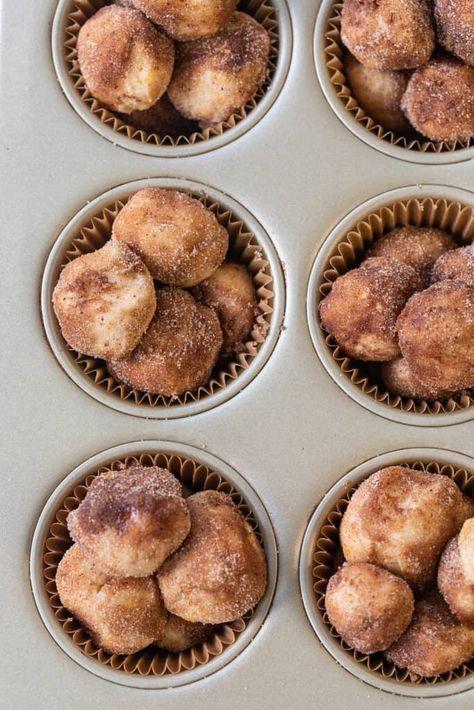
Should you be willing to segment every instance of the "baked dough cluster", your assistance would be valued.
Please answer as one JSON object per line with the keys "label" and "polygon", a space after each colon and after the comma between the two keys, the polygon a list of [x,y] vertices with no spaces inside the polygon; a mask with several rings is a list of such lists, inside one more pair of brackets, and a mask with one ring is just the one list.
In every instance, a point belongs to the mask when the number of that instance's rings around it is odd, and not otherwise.
{"label": "baked dough cluster", "polygon": [[[400,668],[407,670],[412,677],[433,677],[447,672],[470,660],[474,655],[474,562],[472,551],[474,532],[474,501],[463,494],[454,481],[445,475],[419,471],[399,466],[393,466],[378,471],[362,482],[351,497],[341,521],[339,533],[344,562],[329,580],[325,595],[325,607],[329,620],[344,641],[354,649],[365,654],[384,652],[387,659]],[[460,547],[469,550],[466,560],[461,557]]]}
{"label": "baked dough cluster", "polygon": [[109,371],[116,380],[140,391],[171,397],[195,391],[208,384],[215,366],[242,350],[252,331],[257,310],[257,297],[251,276],[243,265],[225,260],[229,246],[229,233],[201,202],[182,192],[157,188],[145,188],[134,194],[120,212],[113,223],[111,239],[100,249],[78,257],[64,267],[53,293],[53,306],[64,338],[71,348],[85,355],[105,360]]}
{"label": "baked dough cluster", "polygon": [[414,400],[431,402],[445,399],[474,387],[474,262],[472,246],[459,248],[453,237],[440,229],[406,226],[396,228],[377,239],[369,249],[362,264],[336,279],[329,294],[320,303],[320,313],[323,326],[335,339],[348,356],[356,360],[374,363],[370,376],[375,376],[378,369],[380,379],[389,392]]}
{"label": "baked dough cluster", "polygon": [[121,0],[101,9],[89,18],[80,29],[77,46],[78,63],[89,93],[110,110],[122,115],[126,122],[139,129],[173,137],[188,135],[201,128],[225,121],[253,97],[266,78],[271,41],[263,26],[248,14],[236,11],[237,0]]}
{"label": "baked dough cluster", "polygon": [[220,625],[238,619],[256,606],[265,593],[267,582],[267,569],[264,551],[251,527],[228,496],[216,491],[203,491],[184,498],[181,484],[167,469],[136,464],[119,470],[102,473],[95,478],[81,504],[68,515],[67,524],[74,543],[63,556],[56,573],[56,584],[61,603],[88,629],[95,644],[110,653],[132,654],[152,644],[172,653],[177,653],[202,643],[211,637]]}
{"label": "baked dough cluster", "polygon": [[[346,58],[346,74],[354,96],[367,114],[387,130],[412,139],[418,136],[441,142],[469,141],[474,135],[474,10],[470,0],[434,0],[434,18],[432,2],[421,0],[344,0],[341,21],[341,38],[349,52]],[[435,52],[436,41],[448,52]]]}

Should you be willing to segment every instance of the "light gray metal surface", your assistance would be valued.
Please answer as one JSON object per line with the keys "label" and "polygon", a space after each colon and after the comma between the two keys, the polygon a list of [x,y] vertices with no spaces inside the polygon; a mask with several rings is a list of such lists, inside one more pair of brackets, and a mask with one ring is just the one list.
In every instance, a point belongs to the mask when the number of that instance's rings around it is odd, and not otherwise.
{"label": "light gray metal surface", "polygon": [[[290,9],[294,39],[292,63],[283,90],[264,118],[239,139],[204,155],[170,160],[131,153],[101,138],[72,110],[56,82],[49,41],[55,0],[15,2],[5,0],[1,6],[0,83],[2,285],[2,534],[0,540],[3,573],[0,587],[3,649],[0,708],[20,710],[82,709],[119,710],[131,708],[170,710],[185,707],[193,710],[257,708],[262,710],[378,708],[411,710],[416,701],[377,691],[346,672],[321,646],[303,610],[298,581],[298,560],[304,529],[317,502],[345,472],[376,454],[407,447],[442,447],[474,456],[473,422],[438,428],[408,426],[385,420],[355,404],[328,376],[314,352],[306,323],[305,304],[310,267],[325,235],[354,207],[385,190],[428,182],[474,189],[472,162],[432,167],[389,158],[360,141],[337,120],[319,88],[313,62],[313,34],[318,4],[315,0],[292,0]],[[278,585],[272,609],[258,636],[236,660],[210,677],[183,688],[151,691],[125,688],[95,677],[70,660],[47,633],[35,607],[28,578],[28,559],[34,527],[48,496],[69,472],[95,453],[127,441],[161,439],[185,442],[215,454],[241,473],[258,493],[272,520],[280,550]],[[145,420],[118,413],[87,396],[62,372],[47,344],[40,319],[40,283],[47,256],[62,227],[90,199],[112,187],[130,180],[169,175],[209,184],[239,200],[256,218],[271,237],[284,266],[287,289],[285,326],[270,360],[256,378],[237,396],[211,411],[176,421]],[[431,701],[438,709],[463,710],[473,707],[473,692]]]}

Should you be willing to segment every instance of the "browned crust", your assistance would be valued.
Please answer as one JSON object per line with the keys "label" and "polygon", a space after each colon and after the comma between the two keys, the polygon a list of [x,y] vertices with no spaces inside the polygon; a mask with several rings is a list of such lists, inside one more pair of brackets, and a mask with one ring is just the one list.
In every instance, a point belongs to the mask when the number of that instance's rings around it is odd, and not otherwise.
{"label": "browned crust", "polygon": [[449,51],[456,56],[469,65],[474,66],[474,6],[471,0],[434,0],[434,9],[437,28],[438,41]]}
{"label": "browned crust", "polygon": [[458,543],[458,535],[448,543],[442,554],[438,570],[438,587],[453,614],[463,622],[474,627],[474,583],[470,583],[466,578],[460,554]]}
{"label": "browned crust", "polygon": [[474,244],[450,251],[440,256],[434,265],[431,276],[431,279],[433,283],[449,279],[453,279],[461,281],[466,284],[474,287]]}
{"label": "browned crust", "polygon": [[133,0],[133,4],[157,25],[161,27],[169,36],[178,41],[188,41],[216,33],[224,28],[229,21],[233,12],[237,6],[238,0],[182,0]]}
{"label": "browned crust", "polygon": [[199,645],[210,639],[217,629],[215,625],[189,622],[175,615],[168,613],[165,626],[155,640],[156,645],[163,649],[173,653],[177,653]]}

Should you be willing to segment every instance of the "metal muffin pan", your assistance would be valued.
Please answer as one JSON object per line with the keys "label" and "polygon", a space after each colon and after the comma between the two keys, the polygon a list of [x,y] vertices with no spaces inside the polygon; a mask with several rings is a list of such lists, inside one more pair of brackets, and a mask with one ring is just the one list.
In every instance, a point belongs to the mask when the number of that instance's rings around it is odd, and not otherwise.
{"label": "metal muffin pan", "polygon": [[[414,700],[368,686],[339,665],[317,640],[302,606],[297,566],[302,539],[315,504],[346,472],[377,454],[410,447],[440,447],[474,457],[471,420],[446,427],[400,425],[358,405],[332,381],[316,355],[309,335],[305,307],[311,266],[328,233],[353,209],[382,192],[410,185],[437,184],[474,190],[472,162],[433,166],[395,160],[357,139],[338,120],[322,94],[314,66],[313,44],[319,1],[310,0],[288,3],[293,31],[292,60],[285,83],[271,109],[241,137],[205,154],[169,160],[119,149],[79,119],[62,95],[51,59],[51,29],[57,1],[2,3],[0,30],[0,133],[3,149],[0,163],[2,256],[2,397],[2,534],[0,544],[4,573],[0,590],[4,649],[1,706],[17,710],[98,707],[102,710],[159,709],[239,710],[243,707],[280,710],[318,706],[323,710],[375,710],[383,702],[384,710],[412,710]],[[205,454],[209,451],[243,475],[268,510],[278,543],[278,582],[270,612],[255,639],[230,664],[198,682],[168,690],[143,690],[105,681],[71,660],[47,632],[36,607],[29,580],[29,559],[34,528],[48,499],[67,474],[95,453],[127,442],[157,440],[190,444]],[[221,405],[193,416],[171,420],[130,417],[87,396],[57,365],[42,327],[40,297],[43,270],[56,238],[87,201],[117,185],[164,176],[209,185],[242,205],[262,225],[278,253],[286,284],[285,316],[276,349],[250,385]],[[473,704],[471,691],[435,700],[438,710],[469,710]]]}

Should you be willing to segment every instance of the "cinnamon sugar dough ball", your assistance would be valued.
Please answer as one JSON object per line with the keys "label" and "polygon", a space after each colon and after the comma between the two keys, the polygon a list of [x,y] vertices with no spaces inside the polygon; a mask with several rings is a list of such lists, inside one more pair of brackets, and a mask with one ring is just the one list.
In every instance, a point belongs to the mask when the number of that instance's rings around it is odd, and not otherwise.
{"label": "cinnamon sugar dough ball", "polygon": [[199,645],[210,639],[216,630],[216,626],[213,625],[189,622],[175,615],[168,613],[165,625],[155,640],[156,645],[163,649],[173,653],[177,653]]}
{"label": "cinnamon sugar dough ball", "polygon": [[426,597],[416,602],[413,620],[411,624],[405,632],[385,653],[386,658],[399,668],[406,669],[414,680],[418,677],[434,677],[450,671],[469,661],[474,654],[474,628],[466,626],[452,615],[446,603],[437,591],[431,591]]}
{"label": "cinnamon sugar dough ball", "polygon": [[369,68],[357,61],[352,55],[348,55],[345,62],[346,74],[354,96],[361,107],[373,120],[384,128],[397,134],[405,134],[411,132],[411,127],[401,108],[401,100],[406,88],[409,77],[407,73]]}
{"label": "cinnamon sugar dough ball", "polygon": [[84,499],[77,509],[69,514],[67,522],[72,539],[79,544],[97,568],[108,575],[126,577],[145,577],[156,571],[168,556],[174,552],[188,535],[190,528],[190,516],[178,481],[168,470],[153,466],[134,465],[124,469],[101,474],[94,479]]}
{"label": "cinnamon sugar dough ball", "polygon": [[474,66],[474,5],[471,0],[434,0],[434,8],[437,30],[438,40],[443,47],[467,64]]}
{"label": "cinnamon sugar dough ball", "polygon": [[79,32],[77,47],[79,65],[88,89],[92,95],[111,110],[127,114],[135,110],[144,110],[149,108],[164,94],[170,81],[174,63],[174,47],[172,42],[162,34],[137,10],[116,5],[111,5],[102,8],[84,23]]}
{"label": "cinnamon sugar dough ball", "polygon": [[350,562],[363,561],[378,565],[406,580],[413,587],[420,588],[433,580],[441,551],[449,539],[458,533],[469,511],[461,492],[455,483],[445,475],[417,471],[398,466],[391,466],[374,473],[360,485],[351,498],[341,522],[340,539],[345,559]]}
{"label": "cinnamon sugar dough ball", "polygon": [[386,649],[403,633],[410,623],[414,607],[413,593],[405,581],[385,570],[364,562],[345,563],[330,579],[325,593],[325,605],[329,620],[343,640],[353,648],[363,653],[369,654]]}
{"label": "cinnamon sugar dough ball", "polygon": [[125,245],[111,240],[101,249],[78,257],[66,265],[62,271],[53,293],[53,307],[64,338],[69,346],[81,353],[98,358],[122,358],[132,352],[152,319],[156,306],[155,288],[150,273],[139,257]]}
{"label": "cinnamon sugar dough ball", "polygon": [[[474,585],[474,518],[466,520],[459,535],[458,545],[462,564],[466,578],[469,583]],[[474,510],[471,514],[474,515]]]}
{"label": "cinnamon sugar dough ball", "polygon": [[456,392],[443,390],[439,390],[423,383],[416,377],[405,358],[401,358],[389,362],[381,364],[381,377],[388,391],[395,394],[417,400],[423,400],[430,402],[447,399],[452,396]]}
{"label": "cinnamon sugar dough ball", "polygon": [[433,265],[440,256],[449,250],[453,250],[458,246],[453,237],[444,231],[433,227],[417,227],[409,225],[394,229],[382,236],[373,243],[368,251],[369,257],[391,257],[409,265],[419,274],[424,287],[428,286],[430,281],[430,275]]}
{"label": "cinnamon sugar dough ball", "polygon": [[416,70],[411,77],[402,100],[402,108],[411,124],[418,132],[434,141],[468,141],[474,134],[474,69],[465,65],[452,57],[433,60]]}
{"label": "cinnamon sugar dough ball", "polygon": [[223,29],[228,24],[239,0],[133,0],[133,4],[139,9],[153,22],[164,30],[168,36],[175,40],[184,42],[212,35]]}
{"label": "cinnamon sugar dough ball", "polygon": [[359,268],[351,270],[336,279],[329,294],[320,303],[320,314],[323,325],[350,357],[365,361],[387,361],[397,358],[400,354],[395,325],[397,317],[408,299],[419,286],[419,279],[415,271],[409,266],[399,261],[388,258],[368,258]]}
{"label": "cinnamon sugar dough ball", "polygon": [[214,214],[198,200],[180,191],[155,188],[145,188],[134,194],[117,216],[113,225],[113,237],[117,240],[125,243],[140,255],[153,277],[163,283],[175,286],[190,287],[195,285],[211,275],[224,259],[228,248],[228,233],[218,222]]}
{"label": "cinnamon sugar dough ball", "polygon": [[237,352],[242,349],[251,332],[254,323],[257,298],[251,275],[244,266],[231,262],[226,262],[221,266],[207,279],[202,282],[192,292],[198,301],[213,308],[218,314],[224,338],[223,349],[225,353]]}
{"label": "cinnamon sugar dough ball", "polygon": [[442,554],[438,570],[438,587],[453,614],[463,622],[474,627],[474,582],[471,583],[466,577],[464,566],[459,552],[458,535],[449,542]]}
{"label": "cinnamon sugar dough ball", "polygon": [[135,128],[151,133],[156,133],[162,138],[166,136],[171,136],[174,140],[181,136],[189,136],[193,133],[199,131],[199,125],[195,122],[185,118],[175,109],[165,93],[151,108],[144,111],[133,111],[125,120]]}
{"label": "cinnamon sugar dough ball", "polygon": [[455,279],[474,287],[474,244],[453,250],[446,253],[439,257],[435,263],[432,271],[431,278],[433,283],[450,279]]}
{"label": "cinnamon sugar dough ball", "polygon": [[362,63],[368,67],[383,70],[396,70],[409,69],[427,63],[434,49],[435,37],[430,7],[426,0],[356,0],[344,0],[341,21],[341,34],[342,40],[351,53]]}
{"label": "cinnamon sugar dough ball", "polygon": [[94,566],[79,545],[74,544],[65,554],[58,566],[55,580],[60,600],[64,607],[73,614],[82,625],[87,628],[95,645],[111,653],[120,654],[132,654],[150,645],[163,629],[167,618],[167,613],[163,606],[155,577],[137,578],[114,578],[108,577]]}
{"label": "cinnamon sugar dough ball", "polygon": [[400,348],[411,369],[416,377],[428,386],[438,390],[457,391],[474,386],[474,287],[454,280],[448,280],[434,284],[429,288],[411,297],[398,319],[397,324]]}
{"label": "cinnamon sugar dough ball", "polygon": [[222,332],[217,315],[214,310],[195,301],[192,295],[181,289],[164,288],[157,291],[157,305],[156,314],[140,344],[130,356],[121,360],[107,363],[109,371],[116,379],[137,390],[173,397],[180,395],[188,391],[194,391],[208,383],[223,343]]}
{"label": "cinnamon sugar dough ball", "polygon": [[268,63],[270,44],[268,33],[257,21],[244,13],[236,12],[223,30],[213,36],[191,42],[183,43],[177,46],[175,70],[168,90],[169,98],[179,112],[186,117],[200,122],[204,126],[225,121],[252,98],[265,79]]}
{"label": "cinnamon sugar dough ball", "polygon": [[267,582],[267,571],[265,555],[254,532],[228,496],[216,491],[209,490],[195,494],[187,499],[191,516],[191,533],[181,548],[167,561],[158,574],[159,584],[165,606],[170,612],[192,622],[215,624],[225,623],[239,618],[257,604],[264,595]]}

